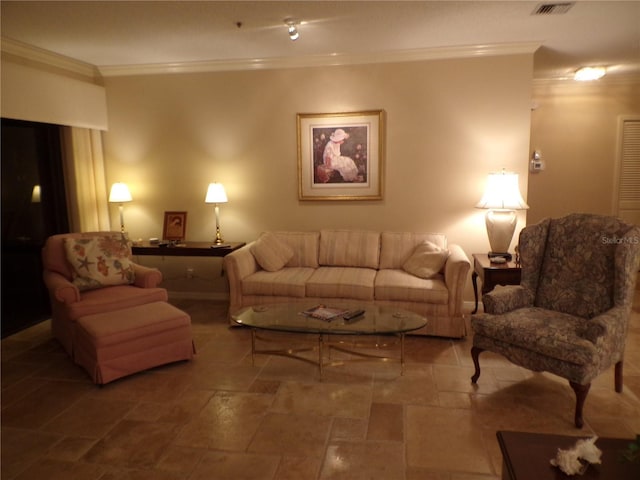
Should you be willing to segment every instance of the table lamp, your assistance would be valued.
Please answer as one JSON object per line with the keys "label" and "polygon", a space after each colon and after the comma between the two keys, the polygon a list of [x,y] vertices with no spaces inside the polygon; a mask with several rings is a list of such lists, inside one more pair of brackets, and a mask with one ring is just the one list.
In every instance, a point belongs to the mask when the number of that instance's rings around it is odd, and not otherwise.
{"label": "table lamp", "polygon": [[516,210],[529,209],[520,192],[518,184],[518,174],[507,172],[503,169],[500,173],[489,173],[484,194],[476,206],[476,208],[488,209],[485,220],[491,250],[488,255],[490,259],[501,257],[507,260],[511,260],[512,256],[508,251],[515,229],[517,222]]}
{"label": "table lamp", "polygon": [[205,203],[211,203],[215,204],[216,231],[216,235],[214,240],[214,244],[219,245],[223,243],[223,240],[221,234],[219,219],[219,208],[218,204],[222,203],[226,203],[228,201],[226,193],[224,188],[222,184],[218,183],[211,183],[208,187],[205,199]]}
{"label": "table lamp", "polygon": [[124,234],[125,232],[125,228],[123,218],[123,203],[132,201],[132,197],[127,185],[121,182],[117,182],[112,185],[110,192],[109,199],[108,198],[109,203],[119,203],[119,210],[121,229],[121,233]]}

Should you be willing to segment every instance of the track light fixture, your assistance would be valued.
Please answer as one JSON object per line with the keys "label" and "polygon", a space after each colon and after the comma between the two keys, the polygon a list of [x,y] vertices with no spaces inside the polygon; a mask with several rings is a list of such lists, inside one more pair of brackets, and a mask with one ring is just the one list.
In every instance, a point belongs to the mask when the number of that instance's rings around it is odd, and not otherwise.
{"label": "track light fixture", "polygon": [[299,34],[296,27],[296,23],[291,19],[285,19],[284,21],[285,25],[287,25],[288,29],[288,33],[291,40],[294,41],[298,39],[300,35]]}

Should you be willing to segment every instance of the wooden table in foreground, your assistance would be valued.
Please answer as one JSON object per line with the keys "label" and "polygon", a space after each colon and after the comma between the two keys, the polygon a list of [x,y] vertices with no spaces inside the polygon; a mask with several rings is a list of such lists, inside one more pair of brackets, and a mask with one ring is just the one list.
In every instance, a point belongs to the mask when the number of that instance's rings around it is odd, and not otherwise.
{"label": "wooden table in foreground", "polygon": [[602,464],[590,465],[582,476],[567,476],[559,469],[550,464],[550,459],[555,458],[558,448],[567,449],[573,447],[579,438],[591,438],[587,436],[571,436],[503,431],[498,431],[497,436],[503,457],[502,480],[636,480],[640,479],[640,463],[631,463],[622,459],[622,453],[634,441],[630,439],[604,438],[598,438],[595,444],[602,452]]}

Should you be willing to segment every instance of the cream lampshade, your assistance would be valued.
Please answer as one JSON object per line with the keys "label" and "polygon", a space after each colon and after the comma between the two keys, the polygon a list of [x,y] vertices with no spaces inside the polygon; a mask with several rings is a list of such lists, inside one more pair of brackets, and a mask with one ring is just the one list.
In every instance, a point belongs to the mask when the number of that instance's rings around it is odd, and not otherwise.
{"label": "cream lampshade", "polygon": [[132,197],[127,185],[121,182],[117,182],[112,185],[110,192],[109,199],[108,198],[109,203],[119,203],[119,210],[121,229],[121,233],[124,234],[125,228],[123,218],[123,203],[132,201]]}
{"label": "cream lampshade", "polygon": [[219,183],[211,183],[208,187],[205,199],[205,203],[211,203],[215,204],[216,232],[216,236],[213,242],[217,245],[223,244],[223,240],[221,234],[219,218],[219,208],[218,204],[228,202],[227,196],[223,185]]}
{"label": "cream lampshade", "polygon": [[475,208],[488,209],[485,220],[491,250],[489,254],[489,258],[502,257],[511,261],[512,256],[508,252],[513,236],[517,222],[516,210],[529,209],[520,192],[518,184],[518,174],[507,172],[503,169],[502,173],[489,173],[484,195]]}

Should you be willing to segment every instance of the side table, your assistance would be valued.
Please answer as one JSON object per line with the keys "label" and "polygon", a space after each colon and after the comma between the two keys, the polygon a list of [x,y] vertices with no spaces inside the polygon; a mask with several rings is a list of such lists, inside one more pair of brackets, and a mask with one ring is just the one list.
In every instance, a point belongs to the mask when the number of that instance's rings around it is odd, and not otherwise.
{"label": "side table", "polygon": [[225,243],[221,245],[213,245],[212,242],[186,242],[178,244],[174,246],[161,246],[147,242],[132,245],[132,255],[139,255],[168,256],[194,256],[217,257],[223,257],[245,245],[245,242],[235,242]]}
{"label": "side table", "polygon": [[513,261],[509,261],[501,264],[490,262],[488,254],[481,254],[477,253],[472,255],[474,260],[474,269],[472,275],[472,282],[474,290],[475,302],[475,308],[471,314],[477,313],[478,307],[478,302],[477,279],[479,276],[482,281],[482,287],[481,294],[483,295],[494,289],[496,285],[519,285],[521,277],[521,267]]}

